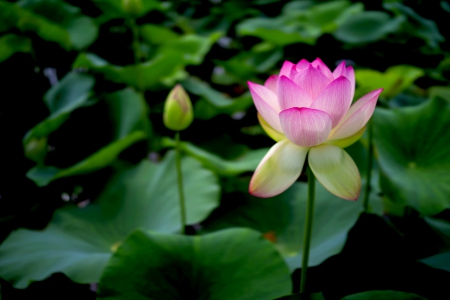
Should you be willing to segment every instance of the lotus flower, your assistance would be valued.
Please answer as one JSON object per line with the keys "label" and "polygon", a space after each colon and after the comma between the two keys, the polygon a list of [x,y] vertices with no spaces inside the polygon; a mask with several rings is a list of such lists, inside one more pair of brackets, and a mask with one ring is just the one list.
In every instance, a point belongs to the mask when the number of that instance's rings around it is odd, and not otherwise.
{"label": "lotus flower", "polygon": [[296,181],[300,174],[307,156],[309,165],[319,182],[334,195],[347,200],[357,200],[361,187],[361,178],[357,167],[353,160],[343,149],[357,141],[364,132],[366,124],[372,115],[382,89],[375,90],[363,96],[351,106],[355,88],[354,70],[342,62],[333,72],[318,58],[311,63],[303,59],[296,64],[286,61],[281,68],[279,75],[274,75],[268,78],[264,85],[248,82],[254,103],[258,111],[258,118],[266,133],[277,142],[264,157],[257,168],[250,182],[249,191],[252,195],[265,198],[280,194],[288,188]]}

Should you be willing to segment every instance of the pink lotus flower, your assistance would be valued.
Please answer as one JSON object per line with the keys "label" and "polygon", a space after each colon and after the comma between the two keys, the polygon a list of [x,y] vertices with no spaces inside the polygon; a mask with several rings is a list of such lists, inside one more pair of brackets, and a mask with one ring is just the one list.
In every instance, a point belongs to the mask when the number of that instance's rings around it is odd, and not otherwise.
{"label": "pink lotus flower", "polygon": [[309,165],[319,182],[334,195],[347,200],[357,200],[361,187],[361,178],[357,167],[352,158],[342,149],[356,142],[364,132],[366,124],[372,115],[382,89],[378,89],[367,94],[351,105],[355,89],[354,69],[342,63],[333,72],[318,58],[311,63],[303,59],[296,64],[286,61],[283,65],[279,74],[269,77],[264,85],[248,82],[260,123],[269,136],[277,142],[264,157],[257,168],[250,182],[249,191],[252,195],[265,198],[280,194],[292,185],[300,175],[307,155]]}

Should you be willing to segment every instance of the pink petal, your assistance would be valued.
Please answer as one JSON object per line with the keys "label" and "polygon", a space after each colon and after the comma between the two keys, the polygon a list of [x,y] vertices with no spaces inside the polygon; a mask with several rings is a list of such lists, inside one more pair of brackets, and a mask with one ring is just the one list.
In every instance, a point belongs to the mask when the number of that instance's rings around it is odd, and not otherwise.
{"label": "pink petal", "polygon": [[377,89],[365,95],[352,105],[344,118],[336,128],[330,137],[330,140],[335,140],[345,138],[351,136],[359,131],[365,125],[372,115],[376,105],[379,96],[383,89]]}
{"label": "pink petal", "polygon": [[343,76],[340,76],[329,84],[317,97],[312,103],[310,107],[316,109],[326,112],[331,118],[332,122],[332,127],[335,127],[339,122],[345,115],[349,109],[352,100],[351,95],[352,91],[351,84],[349,80]]}
{"label": "pink petal", "polygon": [[312,97],[314,100],[320,92],[331,82],[326,76],[322,74],[323,73],[310,65],[295,75],[294,80],[295,83]]}
{"label": "pink petal", "polygon": [[291,80],[285,76],[281,76],[279,80],[278,97],[279,102],[281,110],[294,107],[309,107],[312,102],[312,98],[295,83]]}
{"label": "pink petal", "polygon": [[320,58],[316,58],[311,64],[312,66],[316,68],[320,71],[331,81],[335,78],[329,68],[324,64]]}
{"label": "pink petal", "polygon": [[282,128],[285,135],[290,141],[299,146],[304,147],[310,147],[318,145],[326,141],[331,129],[331,118],[327,113],[319,110],[307,108],[299,108],[295,107],[289,109],[283,110],[279,115]]}
{"label": "pink petal", "polygon": [[361,188],[361,180],[359,171],[353,159],[343,150],[337,146],[329,145],[322,145],[317,147],[311,148],[308,157],[309,166],[320,183],[329,191],[333,194],[341,198],[348,200],[356,200],[359,196]]}
{"label": "pink petal", "polygon": [[308,67],[309,65],[310,67],[310,63],[305,59],[303,59],[299,61],[296,65],[296,69],[298,72]]}
{"label": "pink petal", "polygon": [[286,61],[284,62],[279,74],[279,77],[283,76],[283,75],[289,78],[291,78],[294,76],[295,72],[295,64],[292,63],[288,61]]}
{"label": "pink petal", "polygon": [[278,78],[280,77],[277,75],[272,75],[265,81],[264,86],[266,87],[276,94],[277,94]]}
{"label": "pink petal", "polygon": [[277,97],[272,91],[265,87],[261,85],[250,82],[248,82],[251,94],[255,105],[258,111],[265,120],[276,130],[282,132],[278,114],[280,110],[278,102]]}
{"label": "pink petal", "polygon": [[353,99],[355,91],[355,75],[353,67],[349,66],[346,70],[346,75],[347,79],[351,82],[352,88],[352,94],[351,98]]}
{"label": "pink petal", "polygon": [[338,78],[340,76],[346,76],[346,66],[345,61],[342,61],[335,69],[333,72],[333,74],[334,78]]}
{"label": "pink petal", "polygon": [[304,164],[307,153],[309,149],[296,146],[286,139],[274,145],[265,156],[258,166],[251,180],[249,187],[249,193],[255,196],[265,198],[276,196],[284,191],[292,185],[296,181],[300,174]]}

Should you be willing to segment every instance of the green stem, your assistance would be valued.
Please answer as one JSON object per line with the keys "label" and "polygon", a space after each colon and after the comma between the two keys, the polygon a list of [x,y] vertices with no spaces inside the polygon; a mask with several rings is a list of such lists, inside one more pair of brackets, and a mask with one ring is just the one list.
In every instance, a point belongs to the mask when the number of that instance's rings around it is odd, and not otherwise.
{"label": "green stem", "polygon": [[304,229],[303,252],[302,259],[301,276],[300,289],[300,293],[304,293],[306,290],[306,285],[307,273],[309,257],[310,246],[314,211],[315,189],[315,177],[310,167],[308,165],[307,169],[308,179],[308,196],[306,214],[305,224]]}
{"label": "green stem", "polygon": [[177,177],[179,196],[180,210],[181,220],[182,230],[183,234],[185,234],[186,224],[186,213],[185,202],[183,186],[182,172],[181,165],[181,156],[180,137],[180,133],[176,131],[175,137],[175,141],[176,161]]}
{"label": "green stem", "polygon": [[140,39],[139,28],[133,18],[129,18],[131,19],[128,19],[128,23],[133,35],[133,39],[132,46],[134,57],[136,68],[136,72],[137,84],[139,91],[139,92],[143,93],[144,91],[144,84],[143,80],[142,71],[140,64],[142,60],[143,56],[140,47]]}
{"label": "green stem", "polygon": [[366,176],[366,185],[363,203],[364,211],[364,212],[368,212],[369,208],[369,197],[371,190],[371,180],[373,161],[373,122],[370,120],[368,123],[368,154]]}

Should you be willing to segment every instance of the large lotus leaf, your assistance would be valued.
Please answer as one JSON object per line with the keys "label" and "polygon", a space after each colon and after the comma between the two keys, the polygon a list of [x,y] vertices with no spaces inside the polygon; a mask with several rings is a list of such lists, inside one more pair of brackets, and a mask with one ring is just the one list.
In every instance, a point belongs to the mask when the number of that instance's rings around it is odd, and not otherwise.
{"label": "large lotus leaf", "polygon": [[355,99],[362,96],[367,93],[376,89],[384,88],[382,95],[382,97],[390,99],[398,94],[413,84],[414,81],[424,75],[424,71],[421,69],[413,66],[405,65],[399,65],[388,68],[384,73],[375,70],[361,69],[355,71],[356,82],[358,86],[355,96]]}
{"label": "large lotus leaf", "polygon": [[378,300],[382,299],[397,300],[427,300],[424,297],[411,293],[389,290],[379,290],[373,291],[364,292],[347,296],[340,300]]}
{"label": "large lotus leaf", "polygon": [[217,91],[212,88],[206,83],[196,78],[191,77],[182,82],[186,90],[193,94],[200,96],[201,98],[195,105],[195,117],[202,119],[209,119],[219,114],[232,114],[241,111],[245,111],[253,102],[249,92],[237,98],[232,99]]}
{"label": "large lotus leaf", "polygon": [[441,99],[434,99],[417,106],[400,108],[388,110],[384,109],[377,109],[374,115],[374,136],[380,171],[380,183],[383,193],[390,201],[411,206],[424,215],[434,215],[450,207],[450,175],[448,171],[450,167],[450,135],[448,129],[450,125],[450,109],[447,103]]}
{"label": "large lotus leaf", "polygon": [[143,131],[134,131],[126,136],[109,144],[83,160],[68,168],[62,169],[52,166],[37,165],[28,171],[26,175],[27,177],[35,182],[37,186],[45,186],[56,179],[71,176],[84,174],[92,172],[110,165],[117,160],[118,155],[124,150],[136,142],[147,138],[147,133]]}
{"label": "large lotus leaf", "polygon": [[62,47],[68,50],[73,49],[81,50],[91,44],[97,38],[98,32],[98,28],[90,18],[80,14],[80,9],[76,7],[59,0],[51,0],[47,1],[35,0],[24,0],[16,3],[0,2],[0,15],[4,22],[17,28],[22,31],[33,31],[43,39],[49,41],[58,43]]}
{"label": "large lotus leaf", "polygon": [[140,27],[140,33],[144,41],[150,44],[160,45],[168,43],[179,39],[179,34],[170,29],[166,27],[152,24],[145,24]]}
{"label": "large lotus leaf", "polygon": [[450,250],[450,222],[442,219],[433,218],[429,217],[425,217],[424,219],[429,226],[442,238],[444,245],[443,249],[447,250]]}
{"label": "large lotus leaf", "polygon": [[266,18],[254,18],[243,21],[237,27],[237,31],[241,36],[249,35],[258,37],[266,41],[276,45],[283,46],[294,43],[300,43],[314,44],[317,38],[324,33],[332,32],[347,19],[356,13],[360,12],[364,7],[359,3],[351,5],[350,1],[332,1],[298,9],[294,9],[290,6],[296,6],[296,2],[287,4],[283,10],[283,14],[275,18],[270,19]]}
{"label": "large lotus leaf", "polygon": [[433,268],[444,270],[450,272],[450,252],[443,252],[445,253],[440,253],[430,257],[420,260],[422,262]]}
{"label": "large lotus leaf", "polygon": [[108,105],[111,117],[116,127],[115,132],[115,139],[120,139],[125,137],[130,133],[134,131],[143,131],[149,134],[151,126],[148,116],[149,110],[148,106],[142,94],[137,92],[130,88],[122,90],[106,95],[106,102]]}
{"label": "large lotus leaf", "polygon": [[[227,202],[230,207],[217,210],[217,214],[204,222],[205,230],[210,231],[230,227],[248,227],[264,233],[267,238],[273,242],[283,255],[292,270],[301,266],[302,260],[301,256],[307,197],[307,183],[295,183],[291,188],[276,197],[264,199],[248,196],[236,197],[235,203]],[[362,209],[362,203],[342,200],[328,192],[321,185],[317,183],[313,226],[309,266],[314,266],[318,265],[331,256],[340,253],[346,241],[348,231],[356,222]]]}
{"label": "large lotus leaf", "polygon": [[401,3],[397,2],[391,3],[384,3],[383,7],[394,12],[397,14],[407,16],[409,20],[405,23],[406,29],[412,36],[416,36],[420,37],[425,40],[428,45],[433,48],[437,48],[439,43],[445,41],[445,39],[440,33],[435,21],[428,19],[424,18],[421,16],[411,8]]}
{"label": "large lotus leaf", "polygon": [[[39,186],[44,186],[59,178],[76,175],[85,174],[107,166],[113,163],[121,152],[136,142],[149,137],[151,125],[147,116],[148,108],[143,96],[131,89],[124,89],[105,96],[115,128],[115,135],[113,141],[88,157],[74,165],[65,169],[61,169],[51,166],[45,166],[41,163],[28,171],[27,177],[31,179]],[[24,139],[25,152],[29,158],[37,157],[42,160],[37,151],[45,152],[46,144],[46,136],[51,131],[55,130],[68,118],[71,111],[77,107],[85,104],[94,80],[90,76],[77,74],[69,76],[70,80],[65,81],[67,77],[57,86],[49,91],[44,98],[52,114],[51,116],[33,128]],[[91,82],[86,79],[91,79]]]}
{"label": "large lotus leaf", "polygon": [[223,61],[219,60],[214,61],[217,65],[213,72],[212,81],[219,84],[226,85],[230,85],[234,83],[245,84],[248,80],[255,81],[257,78],[257,74],[270,71],[283,57],[283,52],[280,47],[276,47],[268,43],[263,42],[254,46],[248,51],[242,51],[233,57]]}
{"label": "large lotus leaf", "polygon": [[0,37],[0,62],[4,61],[17,52],[29,53],[32,49],[31,42],[27,37],[15,35],[16,34],[7,34]]}
{"label": "large lotus leaf", "polygon": [[198,299],[269,300],[290,292],[292,287],[289,271],[283,260],[272,245],[262,237],[260,233],[248,229],[234,228],[202,236],[191,236],[171,235],[139,231],[133,232],[117,250],[106,267],[99,285],[99,299],[132,299],[136,300],[155,299]]}
{"label": "large lotus leaf", "polygon": [[[174,154],[170,151],[158,165],[145,160],[129,170],[120,172],[113,178],[104,191],[94,203],[81,209],[72,205],[56,211],[48,227],[41,231],[20,229],[10,234],[0,247],[0,276],[10,281],[15,287],[24,288],[32,281],[41,280],[56,272],[63,272],[75,282],[86,283],[98,282],[103,269],[111,255],[128,234],[138,228],[143,228],[164,233],[180,232],[181,225]],[[204,219],[219,203],[219,186],[213,173],[202,168],[198,162],[191,158],[184,158],[182,164],[187,210],[187,219],[189,224],[197,223]]]}
{"label": "large lotus leaf", "polygon": [[[253,150],[245,153],[239,157],[233,160],[227,160],[220,157],[194,145],[187,142],[181,142],[181,148],[183,152],[196,159],[206,168],[211,170],[220,176],[226,177],[230,177],[238,175],[242,173],[255,170],[259,163],[267,152],[269,150],[265,148],[263,149]],[[176,142],[168,138],[163,138],[161,142],[163,147],[174,147]]]}
{"label": "large lotus leaf", "polygon": [[386,13],[378,11],[364,11],[350,18],[335,31],[334,35],[337,39],[347,43],[356,44],[374,42],[381,39],[390,33],[397,32],[402,24],[405,22],[406,18],[402,16],[392,18]]}
{"label": "large lotus leaf", "polygon": [[[49,134],[58,129],[69,117],[71,112],[77,108],[90,104],[90,94],[95,83],[95,79],[89,75],[72,72],[64,77],[59,83],[51,88],[44,96],[44,101],[52,114],[44,120],[32,128],[25,136],[23,140],[23,144],[26,156],[41,163],[46,153],[46,140]],[[36,147],[39,142],[45,144],[44,146]]]}
{"label": "large lotus leaf", "polygon": [[112,64],[92,53],[81,53],[74,62],[72,67],[87,69],[102,74],[109,80],[119,83],[123,83],[141,90],[154,88],[160,86],[161,84],[170,85],[177,79],[182,79],[186,75],[183,72],[185,65],[195,65],[200,64],[212,45],[220,36],[220,34],[213,34],[208,37],[202,37],[194,35],[187,35],[161,46],[156,53],[154,58],[142,64],[123,66],[117,66]]}

